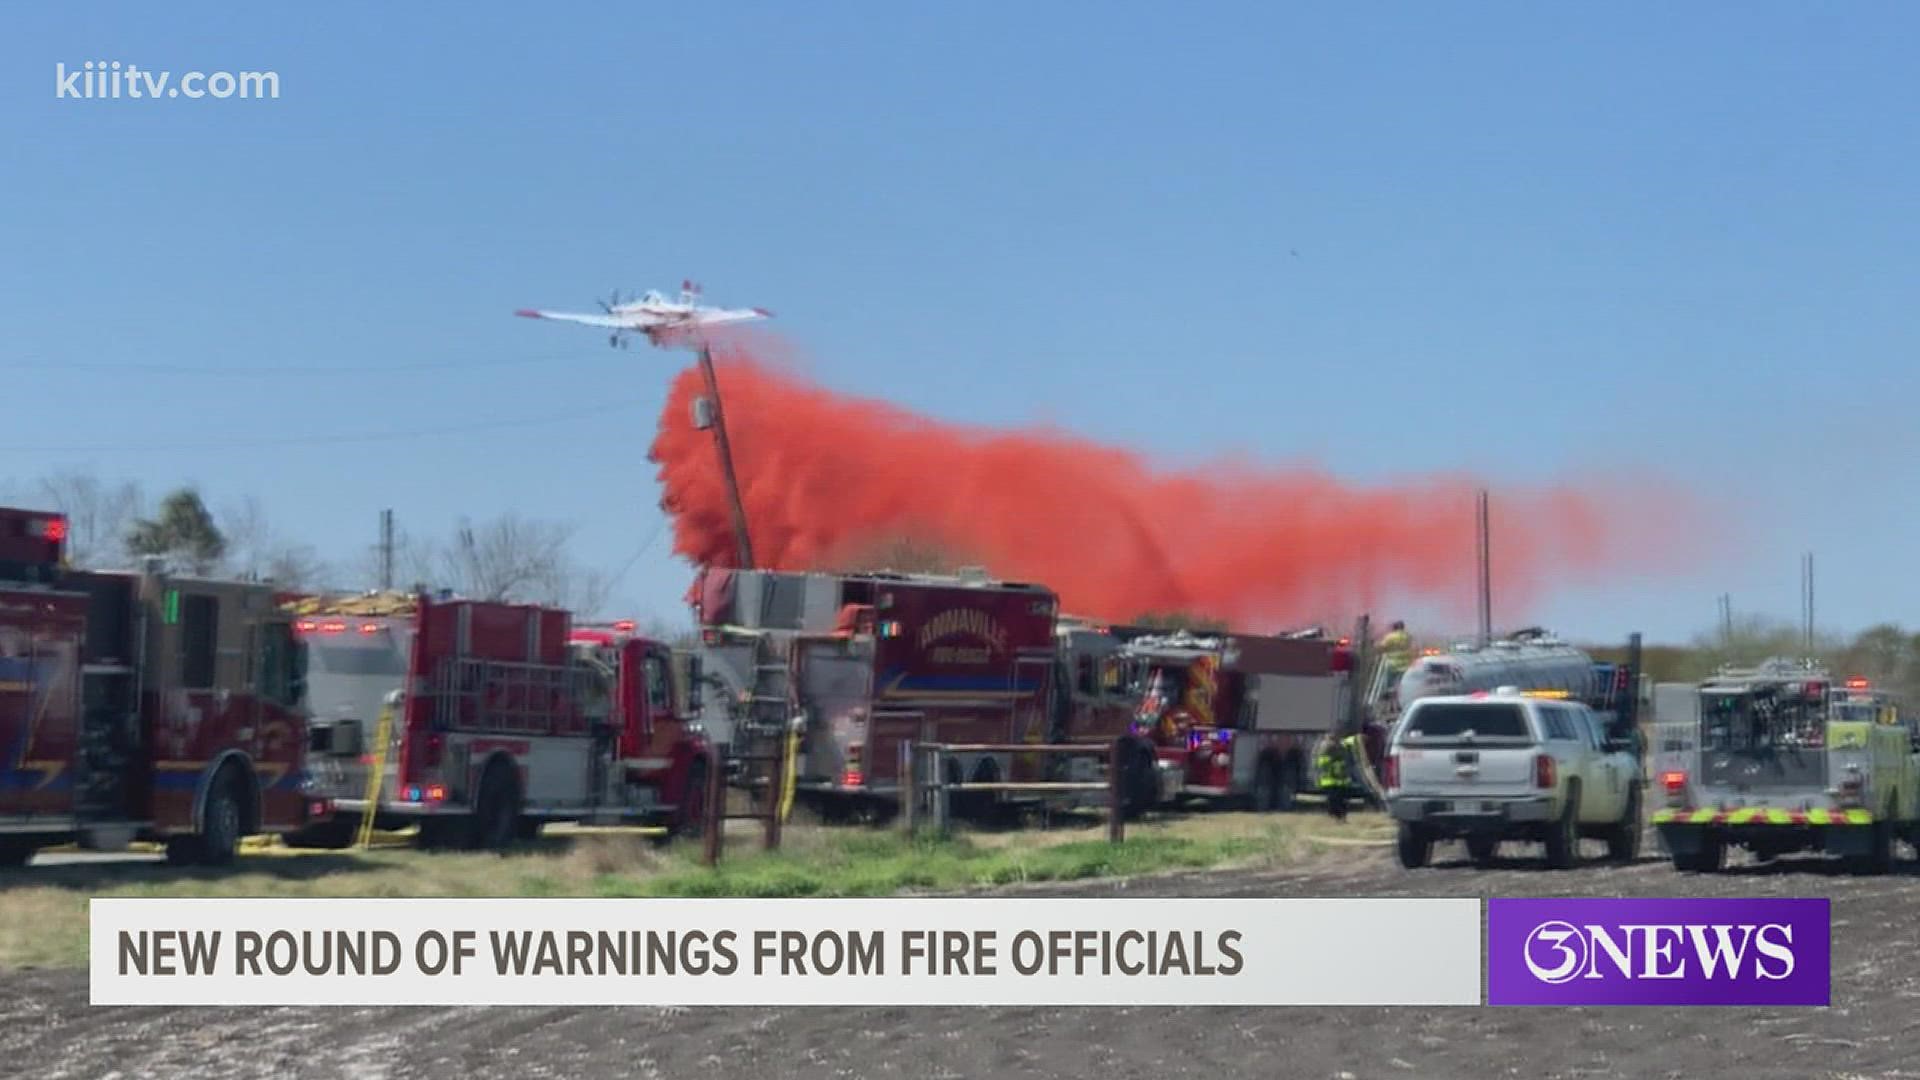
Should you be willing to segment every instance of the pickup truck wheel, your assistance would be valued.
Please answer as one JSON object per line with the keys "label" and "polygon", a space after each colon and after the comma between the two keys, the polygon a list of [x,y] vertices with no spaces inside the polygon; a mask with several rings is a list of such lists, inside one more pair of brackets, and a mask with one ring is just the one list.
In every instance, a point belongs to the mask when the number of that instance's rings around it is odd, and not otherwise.
{"label": "pickup truck wheel", "polygon": [[1403,868],[1416,869],[1426,866],[1430,859],[1433,845],[1432,837],[1423,829],[1410,822],[1401,822],[1397,830],[1396,853]]}
{"label": "pickup truck wheel", "polygon": [[1497,857],[1500,841],[1496,836],[1471,836],[1466,839],[1466,847],[1470,859],[1476,867],[1485,868],[1491,866]]}
{"label": "pickup truck wheel", "polygon": [[1578,861],[1580,837],[1578,822],[1580,792],[1578,786],[1569,786],[1561,817],[1552,825],[1545,844],[1547,865],[1554,869],[1569,869],[1574,867]]}
{"label": "pickup truck wheel", "polygon": [[1608,857],[1615,862],[1630,863],[1637,859],[1642,832],[1641,809],[1641,796],[1637,786],[1630,793],[1622,818],[1607,834]]}

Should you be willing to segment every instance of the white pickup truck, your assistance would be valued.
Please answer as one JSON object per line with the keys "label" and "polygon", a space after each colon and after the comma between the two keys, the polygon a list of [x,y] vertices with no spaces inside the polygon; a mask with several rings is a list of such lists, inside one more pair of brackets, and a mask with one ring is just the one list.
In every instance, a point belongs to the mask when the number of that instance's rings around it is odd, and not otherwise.
{"label": "white pickup truck", "polygon": [[1605,838],[1611,859],[1631,862],[1637,855],[1641,833],[1642,775],[1635,743],[1608,741],[1602,720],[1584,704],[1525,695],[1505,688],[1493,694],[1425,698],[1414,703],[1396,725],[1382,776],[1391,815],[1398,823],[1397,857],[1407,869],[1426,865],[1437,840],[1462,838],[1475,864],[1488,865],[1504,840],[1544,842],[1548,865],[1565,869],[1577,863],[1581,837]]}

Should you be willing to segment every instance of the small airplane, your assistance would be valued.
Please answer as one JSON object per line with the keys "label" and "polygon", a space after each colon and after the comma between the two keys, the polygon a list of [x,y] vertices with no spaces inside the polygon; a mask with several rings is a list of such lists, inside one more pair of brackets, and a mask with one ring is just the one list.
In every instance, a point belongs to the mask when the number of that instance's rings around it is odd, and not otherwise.
{"label": "small airplane", "polygon": [[608,342],[612,347],[625,347],[629,333],[644,333],[654,345],[666,344],[691,331],[712,326],[771,318],[773,313],[763,308],[724,309],[700,305],[701,288],[692,281],[684,281],[677,301],[653,289],[634,299],[622,301],[617,291],[600,303],[603,313],[599,315],[522,309],[514,314],[523,317],[570,322],[613,330]]}

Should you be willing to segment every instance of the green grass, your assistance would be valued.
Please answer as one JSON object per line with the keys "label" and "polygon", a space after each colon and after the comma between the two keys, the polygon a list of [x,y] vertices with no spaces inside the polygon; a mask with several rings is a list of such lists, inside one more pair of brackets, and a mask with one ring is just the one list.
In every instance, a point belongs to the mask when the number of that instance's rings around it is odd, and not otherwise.
{"label": "green grass", "polygon": [[245,857],[229,870],[175,869],[153,864],[100,864],[30,868],[0,876],[0,969],[84,966],[87,946],[87,902],[90,897],[346,898],[351,897],[788,897],[878,896],[917,891],[951,893],[1031,882],[1058,882],[1232,866],[1279,866],[1337,844],[1381,842],[1388,833],[1381,820],[1364,814],[1342,824],[1311,813],[1269,815],[1207,814],[1130,826],[1124,844],[1109,844],[1102,829],[1089,827],[962,834],[941,838],[855,828],[792,827],[781,851],[763,852],[754,834],[729,835],[726,854],[718,868],[699,865],[697,844],[662,849],[629,833],[589,831],[555,838],[530,851],[508,855],[419,853],[405,848],[342,853],[264,853]]}

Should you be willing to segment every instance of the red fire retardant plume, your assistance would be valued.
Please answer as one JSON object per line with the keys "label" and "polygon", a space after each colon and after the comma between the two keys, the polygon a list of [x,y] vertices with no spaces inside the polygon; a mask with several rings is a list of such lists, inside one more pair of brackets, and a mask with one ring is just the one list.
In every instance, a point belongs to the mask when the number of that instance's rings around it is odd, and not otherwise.
{"label": "red fire retardant plume", "polygon": [[[1213,467],[1181,471],[1155,469],[1135,453],[1051,432],[970,428],[931,420],[883,403],[834,393],[775,370],[736,345],[715,350],[724,408],[756,559],[765,568],[837,570],[888,542],[908,540],[986,567],[998,578],[1045,583],[1059,592],[1065,611],[1119,621],[1147,612],[1195,612],[1253,628],[1357,612],[1382,601],[1428,604],[1470,614],[1474,584],[1474,481],[1451,476],[1385,487],[1358,488],[1314,468]],[[1569,574],[1586,578],[1644,556],[1612,523],[1621,504],[1598,492],[1555,489],[1521,493],[1501,487],[1492,502],[1497,605],[1515,615],[1538,588]],[[688,368],[674,382],[652,450],[674,522],[675,550],[700,565],[734,566],[736,550],[712,433],[693,428],[690,403],[704,388],[697,368]]]}

